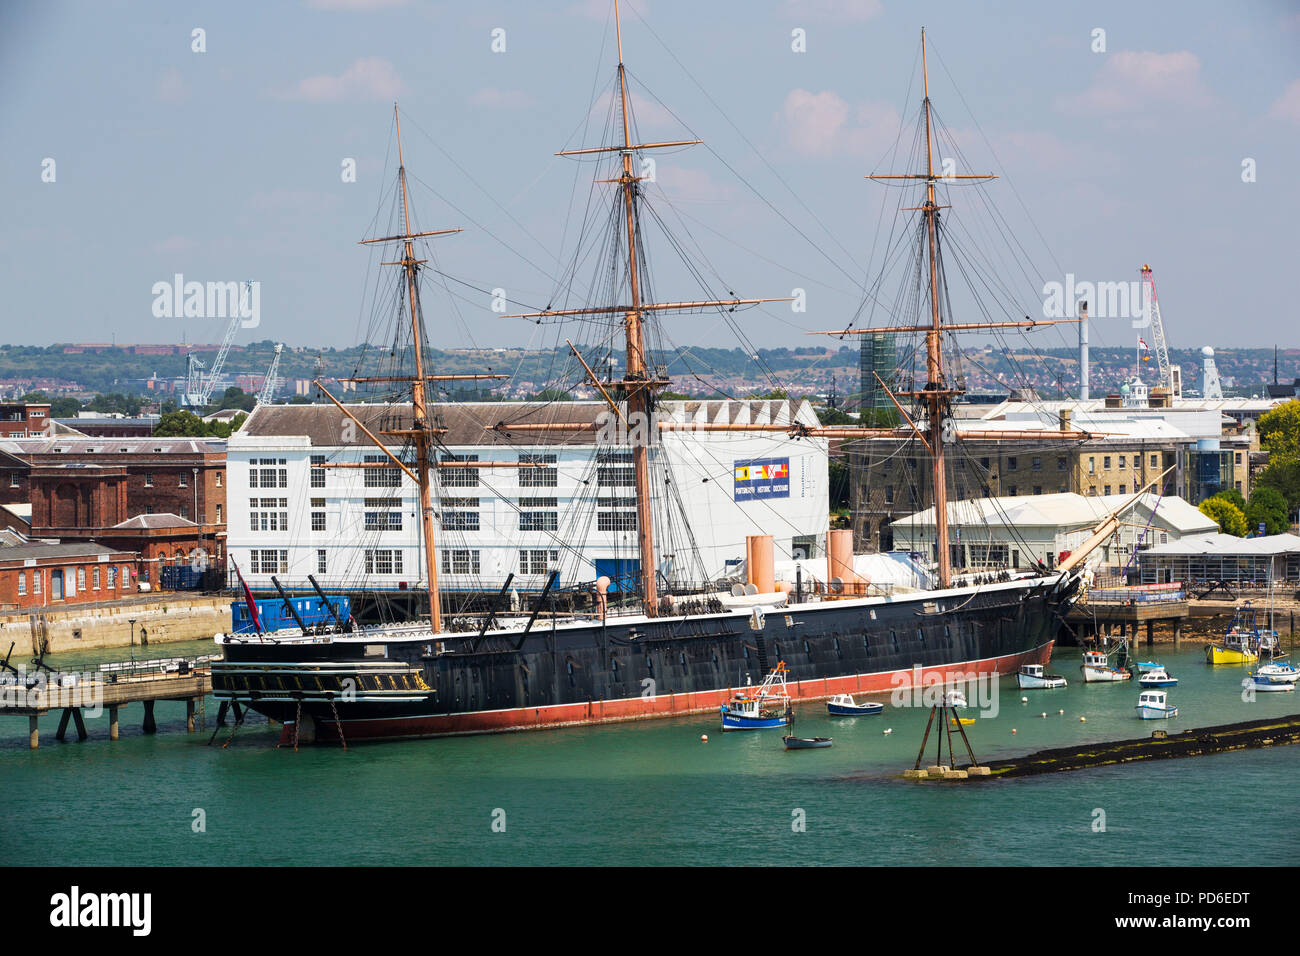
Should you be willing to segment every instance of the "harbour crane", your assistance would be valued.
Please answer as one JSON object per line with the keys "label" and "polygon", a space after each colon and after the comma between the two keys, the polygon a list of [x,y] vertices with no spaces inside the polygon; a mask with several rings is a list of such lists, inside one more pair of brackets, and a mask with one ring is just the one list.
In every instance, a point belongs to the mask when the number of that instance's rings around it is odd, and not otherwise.
{"label": "harbour crane", "polygon": [[[235,309],[211,369],[206,376],[201,373],[206,365],[191,352],[187,357],[186,387],[182,400],[182,406],[193,408],[201,408],[210,404],[211,395],[224,367],[227,357],[243,318],[241,301],[241,308]],[[243,283],[246,291],[251,289],[252,279]]]}
{"label": "harbour crane", "polygon": [[256,400],[256,406],[271,403],[277,386],[277,375],[282,353],[284,347],[282,343],[277,343],[274,348],[274,352],[272,360],[262,386],[258,393]]}
{"label": "harbour crane", "polygon": [[1155,288],[1151,267],[1145,263],[1141,269],[1144,297],[1150,312],[1149,316],[1153,339],[1153,346],[1159,367],[1159,385],[1164,386],[1169,392],[1171,399],[1181,399],[1181,368],[1172,366],[1169,357],[1167,343]]}

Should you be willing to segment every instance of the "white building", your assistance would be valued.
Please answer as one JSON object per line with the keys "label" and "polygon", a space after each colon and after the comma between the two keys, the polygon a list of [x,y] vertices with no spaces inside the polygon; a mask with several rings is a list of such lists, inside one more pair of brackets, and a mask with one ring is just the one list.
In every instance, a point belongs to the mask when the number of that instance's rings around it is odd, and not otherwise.
{"label": "white building", "polygon": [[[434,405],[430,416],[443,433],[441,459],[503,463],[507,467],[439,468],[433,486],[440,589],[447,591],[496,590],[513,572],[515,590],[540,589],[551,570],[559,570],[561,587],[603,576],[630,581],[639,569],[631,453],[625,446],[599,446],[593,431],[505,432],[494,425],[593,423],[608,409],[603,402],[558,402],[547,405],[500,403]],[[269,587],[272,573],[287,587],[307,587],[309,573],[325,588],[412,589],[423,586],[417,487],[398,468],[379,467],[388,460],[353,421],[331,405],[262,405],[228,442],[228,551],[252,586]],[[773,534],[777,557],[824,554],[828,512],[827,441],[792,437],[784,433],[663,430],[651,464],[659,571],[670,580],[701,584],[744,562],[746,534]],[[818,424],[811,405],[785,401],[673,401],[660,404],[659,419],[681,423]],[[410,406],[348,405],[372,434],[409,427]],[[410,462],[398,439],[391,438],[393,453]]]}
{"label": "white building", "polygon": [[[1069,492],[1031,496],[985,498],[948,503],[950,545],[954,568],[991,569],[1030,567],[1038,563],[1054,568],[1062,553],[1080,547],[1100,520],[1130,499],[1131,495],[1085,496]],[[1126,567],[1135,551],[1218,530],[1217,524],[1180,497],[1144,494],[1122,517],[1118,535],[1099,549],[1102,567]],[[930,508],[895,520],[891,525],[896,549],[920,552],[933,560],[937,558],[934,508]]]}

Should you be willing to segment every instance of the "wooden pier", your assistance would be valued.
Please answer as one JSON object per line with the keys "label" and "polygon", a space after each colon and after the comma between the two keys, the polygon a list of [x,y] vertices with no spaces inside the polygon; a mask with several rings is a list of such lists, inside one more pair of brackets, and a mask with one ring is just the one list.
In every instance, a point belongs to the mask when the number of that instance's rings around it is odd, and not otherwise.
{"label": "wooden pier", "polygon": [[[1145,625],[1147,646],[1153,644],[1153,632],[1156,625],[1172,625],[1175,647],[1180,642],[1184,624],[1190,616],[1190,604],[1186,601],[1157,601],[1143,602],[1097,601],[1086,600],[1073,606],[1065,618],[1081,637],[1097,637],[1103,634],[1129,638],[1131,645],[1136,646],[1140,628]],[[1113,633],[1118,627],[1118,634]]]}
{"label": "wooden pier", "polygon": [[184,701],[186,705],[187,732],[197,731],[196,717],[203,700],[211,690],[211,677],[205,661],[176,660],[100,665],[100,672],[89,675],[40,675],[44,680],[26,680],[0,686],[0,715],[28,716],[30,748],[37,749],[39,745],[39,719],[55,711],[61,712],[55,739],[65,741],[69,723],[75,723],[79,741],[89,737],[84,722],[84,711],[91,711],[96,715],[105,708],[109,715],[109,740],[119,740],[119,716],[122,708],[139,702],[144,707],[142,730],[148,735],[157,731],[153,705],[158,701]]}

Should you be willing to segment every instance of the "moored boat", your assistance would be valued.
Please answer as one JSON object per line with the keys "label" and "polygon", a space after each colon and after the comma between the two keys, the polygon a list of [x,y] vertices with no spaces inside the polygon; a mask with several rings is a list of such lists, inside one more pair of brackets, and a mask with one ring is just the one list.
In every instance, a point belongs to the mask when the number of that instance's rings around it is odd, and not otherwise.
{"label": "moored boat", "polygon": [[1143,687],[1165,687],[1178,685],[1177,679],[1171,676],[1163,666],[1156,664],[1141,671],[1137,681]]}
{"label": "moored boat", "polygon": [[1273,683],[1284,683],[1295,684],[1300,678],[1300,669],[1291,664],[1275,660],[1269,663],[1258,666],[1252,676]]}
{"label": "moored boat", "polygon": [[805,738],[788,735],[783,737],[784,748],[788,750],[817,749],[831,747],[834,738],[822,737]]}
{"label": "moored boat", "polygon": [[1178,716],[1177,708],[1167,703],[1167,692],[1156,690],[1148,690],[1141,693],[1135,708],[1140,719],[1170,719]]}
{"label": "moored boat", "polygon": [[1266,676],[1261,676],[1257,670],[1243,679],[1242,684],[1243,688],[1251,689],[1256,692],[1270,693],[1279,692],[1290,692],[1296,690],[1296,684],[1292,681],[1275,681]]}
{"label": "moored boat", "polygon": [[786,689],[785,678],[788,671],[783,661],[779,663],[754,692],[738,692],[732,700],[720,707],[722,731],[737,730],[771,729],[788,726],[792,721],[791,699]]}
{"label": "moored boat", "polygon": [[1109,656],[1105,653],[1100,651],[1084,651],[1083,656],[1083,662],[1081,667],[1084,683],[1107,682],[1117,682],[1131,679],[1132,675],[1129,670],[1111,665]]}
{"label": "moored boat", "polygon": [[1027,664],[1022,665],[1016,677],[1019,689],[1053,689],[1067,686],[1067,680],[1059,675],[1045,674],[1043,664]]}
{"label": "moored boat", "polygon": [[859,705],[850,694],[837,694],[827,702],[828,713],[832,716],[873,716],[881,714],[884,708],[883,704],[876,702],[867,702]]}

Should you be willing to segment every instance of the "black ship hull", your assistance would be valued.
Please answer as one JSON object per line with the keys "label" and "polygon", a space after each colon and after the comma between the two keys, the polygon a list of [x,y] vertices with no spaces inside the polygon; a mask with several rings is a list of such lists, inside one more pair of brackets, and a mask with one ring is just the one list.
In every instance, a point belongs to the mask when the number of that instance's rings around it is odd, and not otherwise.
{"label": "black ship hull", "polygon": [[786,662],[789,694],[800,699],[894,690],[923,682],[964,680],[1016,671],[1024,663],[1047,663],[1065,612],[1078,586],[1072,577],[1050,576],[887,599],[859,599],[681,617],[611,618],[604,622],[553,624],[542,619],[529,631],[492,631],[483,638],[407,630],[399,636],[379,634],[224,642],[224,660],[212,666],[213,689],[218,700],[234,701],[319,739],[382,739],[485,733],[713,712],[739,689],[758,684],[778,661]]}

